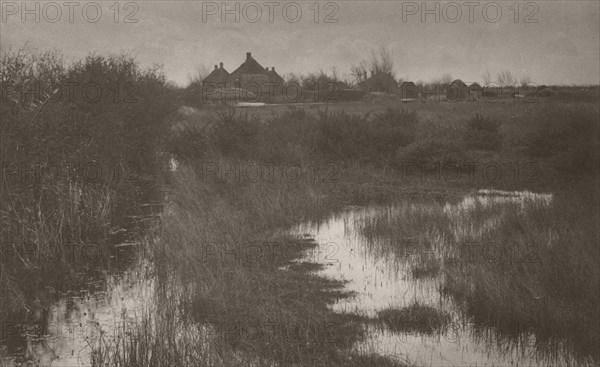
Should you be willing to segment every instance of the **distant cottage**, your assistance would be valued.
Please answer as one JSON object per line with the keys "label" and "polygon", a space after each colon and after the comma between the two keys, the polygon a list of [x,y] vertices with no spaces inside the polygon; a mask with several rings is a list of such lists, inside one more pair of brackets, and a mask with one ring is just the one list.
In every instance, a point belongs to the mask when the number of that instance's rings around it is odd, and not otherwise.
{"label": "distant cottage", "polygon": [[220,66],[221,67],[214,66],[214,70],[207,76],[204,78],[203,83],[210,83],[219,85],[223,84],[223,85],[227,83],[229,79],[230,75],[223,67],[223,63],[221,61]]}
{"label": "distant cottage", "polygon": [[417,99],[418,97],[418,90],[417,86],[414,82],[410,81],[406,81],[401,84],[401,94],[403,99]]}
{"label": "distant cottage", "polygon": [[475,101],[479,100],[482,96],[483,91],[483,87],[479,84],[475,82],[470,85],[469,86],[469,92],[470,92],[469,96],[469,100],[474,101]]}
{"label": "distant cottage", "polygon": [[267,97],[269,93],[278,92],[284,83],[283,78],[275,71],[275,67],[269,68],[265,68],[257,61],[253,58],[250,52],[247,52],[245,61],[236,69],[232,73],[228,73],[223,67],[223,62],[218,68],[215,64],[215,68],[203,81],[204,84],[214,84],[219,87],[246,89],[255,94]]}
{"label": "distant cottage", "polygon": [[453,101],[466,100],[469,96],[469,88],[461,79],[456,79],[451,83],[446,90],[446,96],[447,100]]}
{"label": "distant cottage", "polygon": [[398,88],[397,83],[393,76],[390,72],[386,72],[378,71],[380,72],[371,71],[371,76],[358,85],[362,88],[372,92],[385,92],[389,93],[396,92]]}

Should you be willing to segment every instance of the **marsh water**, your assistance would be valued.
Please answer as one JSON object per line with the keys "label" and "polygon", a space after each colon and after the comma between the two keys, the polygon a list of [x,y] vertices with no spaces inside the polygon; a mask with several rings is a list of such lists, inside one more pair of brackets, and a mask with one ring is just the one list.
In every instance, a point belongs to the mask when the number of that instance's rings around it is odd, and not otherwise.
{"label": "marsh water", "polygon": [[[526,328],[507,337],[497,332],[494,325],[476,325],[458,302],[442,291],[444,281],[443,272],[433,271],[423,276],[415,276],[415,264],[424,260],[422,251],[406,250],[406,243],[424,236],[407,230],[402,231],[401,236],[375,235],[367,229],[377,218],[416,217],[426,220],[429,215],[445,216],[453,223],[456,236],[493,230],[498,220],[492,215],[476,225],[468,220],[468,211],[492,205],[496,209],[506,205],[526,210],[533,203],[539,207],[552,205],[552,196],[519,192],[481,191],[454,202],[422,201],[385,206],[349,207],[319,223],[308,222],[299,224],[291,231],[298,236],[313,238],[318,245],[296,261],[322,264],[322,268],[315,271],[318,275],[344,281],[346,289],[353,294],[330,305],[334,312],[351,313],[374,319],[379,311],[386,309],[402,309],[413,304],[428,306],[450,315],[451,323],[433,332],[424,333],[412,330],[400,331],[369,322],[363,323],[366,337],[354,346],[357,351],[382,355],[399,361],[421,366],[522,366],[579,365],[567,350],[553,348],[549,351],[540,350],[534,333]],[[62,294],[50,306],[28,311],[23,321],[11,326],[10,332],[4,331],[2,348],[0,352],[1,365],[9,366],[24,365],[81,366],[90,364],[93,343],[102,337],[109,338],[122,325],[142,312],[151,300],[154,286],[152,265],[140,250],[141,244],[124,242],[115,246],[129,256],[119,257],[130,261],[109,271],[105,269],[83,289]],[[443,257],[445,243],[439,233],[430,230],[426,236],[438,244],[427,251],[428,261],[434,263]],[[136,217],[142,221],[153,215]],[[401,241],[404,251],[397,251]]]}
{"label": "marsh water", "polygon": [[[365,230],[374,218],[414,217],[435,220],[435,213],[445,216],[453,223],[454,238],[485,231],[493,231],[504,205],[516,207],[520,210],[527,210],[530,205],[546,207],[552,204],[552,195],[483,190],[453,203],[415,202],[392,206],[351,207],[321,223],[306,223],[297,227],[296,234],[316,239],[317,248],[308,252],[299,262],[320,263],[323,267],[316,274],[345,282],[346,289],[353,292],[354,296],[339,300],[331,306],[335,312],[357,314],[369,319],[376,318],[378,311],[391,308],[401,310],[414,304],[431,307],[451,316],[448,325],[434,332],[403,331],[393,330],[379,324],[365,323],[366,338],[354,347],[364,353],[375,353],[417,366],[544,366],[593,365],[592,361],[576,360],[559,342],[541,350],[535,334],[530,328],[524,327],[508,336],[500,334],[493,324],[477,325],[455,300],[442,292],[444,281],[443,273],[439,272],[425,276],[415,276],[415,263],[420,263],[425,253],[434,270],[442,265],[445,244],[441,235],[433,231],[425,235],[437,245],[424,251],[419,247],[419,236],[407,230],[401,232],[402,236],[372,235]],[[491,206],[496,214],[485,219],[480,228],[468,220],[468,211]],[[428,227],[422,222],[421,228]]]}
{"label": "marsh water", "polygon": [[73,268],[76,273],[77,284],[65,285],[64,290],[46,286],[36,290],[37,299],[33,302],[33,306],[12,315],[2,324],[2,343],[0,347],[0,366],[34,365],[39,366],[90,366],[92,347],[99,338],[107,338],[131,319],[150,300],[153,287],[152,265],[145,254],[146,248],[140,238],[157,224],[158,215],[162,210],[164,198],[162,188],[152,182],[139,181],[127,186],[126,192],[121,192],[113,208],[116,219],[108,239],[101,242],[72,247]]}

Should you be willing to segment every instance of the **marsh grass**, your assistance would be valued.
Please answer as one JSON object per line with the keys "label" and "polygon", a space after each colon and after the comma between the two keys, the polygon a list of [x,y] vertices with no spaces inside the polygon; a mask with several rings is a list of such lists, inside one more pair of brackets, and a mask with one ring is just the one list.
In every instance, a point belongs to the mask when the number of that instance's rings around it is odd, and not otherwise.
{"label": "marsh grass", "polygon": [[402,309],[388,308],[378,312],[377,317],[380,322],[387,326],[390,330],[398,332],[417,332],[425,334],[431,334],[442,331],[449,323],[451,318],[448,314],[433,307],[414,302],[410,305]]}
{"label": "marsh grass", "polygon": [[[219,186],[203,182],[192,165],[182,164],[172,177],[169,209],[163,218],[158,242],[153,245],[153,258],[157,268],[156,280],[158,289],[181,289],[175,293],[157,292],[157,312],[148,311],[146,317],[134,323],[136,328],[131,336],[120,335],[121,344],[109,343],[98,348],[95,365],[111,365],[118,361],[124,365],[137,365],[157,361],[177,361],[180,365],[232,363],[238,358],[253,365],[351,365],[348,350],[362,335],[362,320],[359,316],[334,314],[327,306],[349,294],[343,290],[343,283],[322,278],[313,274],[317,264],[291,262],[316,244],[309,239],[295,239],[272,230],[293,225],[302,218],[318,220],[326,215],[333,206],[324,207],[307,199],[314,195],[312,183],[232,183]],[[212,345],[210,355],[189,351],[199,341],[192,338],[173,339],[173,335],[186,335],[177,328],[197,330],[199,324],[213,333],[213,339],[202,341]],[[163,325],[174,325],[175,329],[162,330]],[[254,249],[252,254],[245,252],[251,243]],[[132,337],[133,343],[123,340]],[[281,189],[288,184],[289,190]]]}
{"label": "marsh grass", "polygon": [[439,275],[441,270],[440,262],[436,259],[432,257],[420,257],[414,265],[411,266],[411,273],[412,277],[416,279],[431,278],[435,277]]}
{"label": "marsh grass", "polygon": [[363,222],[361,231],[368,236],[388,238],[389,251],[405,254],[407,243],[419,254],[434,252],[434,257],[416,257],[412,269],[418,273],[423,266],[420,260],[431,259],[432,263],[424,263],[425,268],[432,264],[440,264],[444,280],[441,292],[451,296],[463,306],[467,315],[482,324],[494,325],[497,332],[515,338],[526,328],[536,334],[539,348],[549,350],[561,340],[581,358],[599,358],[593,345],[598,342],[600,331],[597,324],[599,299],[595,288],[600,285],[597,264],[599,260],[598,237],[594,224],[598,219],[598,199],[585,183],[579,191],[593,194],[589,197],[567,192],[559,192],[550,203],[532,199],[514,200],[507,197],[494,199],[484,196],[469,196],[460,203],[442,205],[431,201],[425,209],[413,203],[406,203],[398,208]]}
{"label": "marsh grass", "polygon": [[[2,159],[31,164],[44,157],[55,156],[58,163],[96,161],[108,167],[134,161],[141,175],[157,175],[161,154],[173,154],[182,160],[178,171],[166,174],[167,202],[156,237],[147,247],[156,271],[154,299],[111,338],[100,338],[94,347],[93,364],[105,366],[180,365],[350,365],[356,363],[389,365],[388,360],[368,354],[354,356],[349,348],[361,337],[363,318],[332,313],[326,306],[347,295],[342,284],[312,275],[315,265],[292,262],[314,244],[284,235],[289,227],[302,221],[319,221],[349,204],[400,202],[399,211],[363,223],[366,236],[390,238],[388,251],[399,251],[409,245],[420,251],[434,251],[437,260],[444,259],[440,270],[447,279],[445,291],[461,301],[474,319],[495,321],[502,330],[526,322],[534,322],[540,334],[570,336],[583,354],[590,354],[598,343],[598,274],[597,197],[561,197],[549,208],[529,204],[530,215],[515,206],[478,206],[453,218],[439,201],[421,202],[422,197],[449,197],[446,182],[429,185],[398,180],[396,167],[399,160],[438,161],[482,156],[478,149],[502,134],[505,143],[486,160],[511,159],[527,142],[518,138],[525,124],[534,132],[544,121],[543,108],[486,104],[486,115],[500,122],[469,138],[466,147],[463,139],[474,104],[436,104],[415,112],[416,107],[379,106],[345,105],[313,113],[287,108],[269,119],[234,112],[220,105],[215,116],[197,112],[176,117],[179,100],[159,69],[141,70],[132,57],[93,55],[68,67],[54,54],[2,53],[2,91],[7,84],[22,85],[26,91],[36,81],[51,91],[63,81],[96,82],[104,86],[117,82],[136,81],[141,90],[137,104],[46,103],[49,95],[37,100],[9,101],[0,105],[3,136],[9,137],[2,146]],[[11,307],[19,308],[38,295],[54,268],[45,259],[67,242],[106,239],[123,193],[132,188],[100,180],[95,186],[67,179],[7,189],[3,171],[1,219],[11,235],[22,235],[9,262],[2,256],[0,286]],[[323,180],[323,176],[303,175],[297,180],[250,181],[227,178],[206,179],[203,164],[209,162],[221,168],[266,163],[320,165],[334,164],[335,180]],[[589,123],[597,111],[587,108],[577,134],[560,145],[560,154],[554,157],[532,157],[553,169],[564,168],[553,160],[571,151],[569,162],[583,162],[581,175],[596,172],[583,157],[597,157],[597,140]],[[456,244],[469,240],[483,242],[496,239],[510,255],[535,242],[537,263],[518,262],[511,258],[476,262]],[[440,316],[418,305],[400,312],[420,325]],[[59,263],[63,272],[77,273],[73,263]],[[556,137],[540,135],[545,150]],[[26,255],[25,242],[33,243],[36,256]],[[577,150],[580,136],[586,136],[585,150]],[[53,274],[57,284],[65,284],[64,277]],[[488,231],[473,230],[488,225]],[[581,192],[596,192],[588,187]]]}
{"label": "marsh grass", "polygon": [[[19,50],[1,48],[0,53],[0,88],[2,92],[0,115],[2,170],[0,180],[0,219],[1,223],[0,290],[9,296],[0,299],[0,323],[9,317],[9,313],[33,309],[52,300],[46,289],[65,291],[82,286],[90,276],[112,260],[103,254],[110,252],[112,227],[121,226],[123,208],[133,202],[122,193],[135,185],[132,178],[151,174],[159,164],[157,154],[172,106],[172,91],[159,69],[141,69],[133,58],[126,55],[99,56],[94,54],[68,65],[57,51],[38,51],[26,47]],[[95,83],[103,92],[129,81],[139,88],[131,104],[115,98],[102,98],[91,103],[80,92],[67,98],[61,89],[68,83]],[[96,252],[82,256],[81,248],[88,246]],[[18,91],[36,90],[36,93],[18,95]]]}

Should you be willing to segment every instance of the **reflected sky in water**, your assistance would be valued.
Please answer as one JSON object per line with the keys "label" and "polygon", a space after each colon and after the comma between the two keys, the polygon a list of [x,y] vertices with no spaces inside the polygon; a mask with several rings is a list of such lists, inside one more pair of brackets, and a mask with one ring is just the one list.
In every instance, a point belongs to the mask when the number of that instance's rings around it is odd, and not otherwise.
{"label": "reflected sky in water", "polygon": [[[504,206],[517,206],[522,210],[537,206],[542,208],[552,204],[552,195],[523,192],[507,192],[495,190],[482,190],[456,203],[410,203],[387,207],[350,208],[343,212],[333,216],[323,223],[299,225],[294,231],[298,234],[313,237],[319,245],[299,261],[316,262],[326,266],[317,274],[346,282],[346,288],[356,293],[354,297],[337,301],[332,307],[335,312],[346,313],[355,313],[372,318],[376,317],[376,312],[388,308],[404,308],[415,302],[448,312],[453,320],[447,328],[431,335],[414,332],[393,332],[378,324],[365,325],[367,338],[354,347],[367,354],[372,352],[421,366],[560,366],[573,365],[575,361],[567,355],[544,355],[535,349],[535,335],[525,327],[515,341],[500,340],[492,325],[477,329],[449,296],[441,296],[440,290],[443,283],[443,274],[427,278],[414,279],[411,271],[415,256],[411,252],[389,251],[390,247],[401,245],[385,236],[365,236],[361,229],[365,221],[380,216],[387,218],[393,217],[394,213],[425,218],[436,215],[447,216],[448,223],[452,223],[455,237],[460,238],[467,234],[476,237],[483,231],[492,231],[499,223],[494,214],[485,219],[480,228],[469,220],[469,212],[478,209],[499,208],[499,216]],[[425,234],[440,247],[444,247],[443,238],[434,232]],[[445,249],[431,250],[434,257]]]}

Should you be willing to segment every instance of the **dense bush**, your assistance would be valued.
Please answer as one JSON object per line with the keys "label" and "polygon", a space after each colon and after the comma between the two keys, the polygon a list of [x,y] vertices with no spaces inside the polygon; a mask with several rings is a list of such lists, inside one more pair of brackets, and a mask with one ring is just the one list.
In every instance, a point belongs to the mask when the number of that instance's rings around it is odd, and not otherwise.
{"label": "dense bush", "polygon": [[290,106],[290,109],[267,120],[261,126],[259,145],[261,152],[261,156],[264,161],[280,163],[289,162],[300,162],[310,159],[316,147],[317,122],[314,116],[306,112],[306,109],[296,109]]}
{"label": "dense bush", "polygon": [[407,163],[421,164],[440,163],[450,163],[463,161],[465,157],[464,150],[454,139],[446,137],[432,137],[414,142],[407,146],[398,150],[395,163],[399,165]]}
{"label": "dense bush", "polygon": [[256,142],[256,137],[258,133],[259,121],[255,116],[250,116],[247,114],[236,114],[234,110],[226,110],[218,113],[213,122],[208,128],[210,144],[217,152],[229,157],[248,158],[255,157],[258,150]]}
{"label": "dense bush", "polygon": [[202,159],[207,152],[208,148],[207,136],[206,131],[202,128],[194,126],[186,126],[185,128],[171,132],[171,133],[166,145],[166,151],[172,154],[177,159],[181,161],[192,159]]}
{"label": "dense bush", "polygon": [[540,88],[537,94],[540,97],[552,97],[556,94],[555,93],[552,89],[548,88]]}
{"label": "dense bush", "polygon": [[464,139],[465,144],[468,148],[484,150],[498,150],[502,147],[503,138],[500,129],[500,123],[482,115],[477,114],[470,119],[467,123]]}
{"label": "dense bush", "polygon": [[524,140],[527,154],[532,157],[548,157],[566,148],[563,134],[561,130],[554,127],[549,127],[545,128],[539,128],[535,131],[528,133]]}
{"label": "dense bush", "polygon": [[385,111],[374,115],[370,119],[368,116],[350,115],[345,112],[329,113],[321,113],[318,120],[319,125],[316,149],[329,159],[354,160],[363,161],[378,165],[383,164],[388,164],[395,155],[398,148],[411,143],[415,138],[418,119],[416,113],[390,108]]}
{"label": "dense bush", "polygon": [[[52,158],[54,162],[87,162],[94,160],[111,166],[122,161],[134,161],[141,166],[148,167],[168,130],[166,120],[176,107],[174,88],[168,85],[161,70],[157,68],[142,70],[133,58],[125,55],[107,57],[92,55],[69,66],[64,65],[60,56],[55,53],[37,53],[31,50],[4,50],[2,56],[2,90],[11,90],[16,95],[1,107],[2,132],[7,135],[2,148],[3,159],[20,162]],[[32,90],[39,90],[39,93],[25,93]]]}
{"label": "dense bush", "polygon": [[315,116],[303,110],[291,109],[262,122],[248,115],[236,114],[234,110],[223,111],[212,117],[208,127],[202,130],[192,129],[186,133],[181,132],[173,135],[168,147],[170,152],[180,157],[200,156],[207,151],[200,146],[205,144],[212,152],[223,156],[250,159],[258,159],[271,162],[293,162],[322,160],[331,161],[359,161],[377,165],[387,165],[393,160],[399,148],[407,145],[415,140],[418,122],[417,113],[396,109],[390,109],[372,116],[322,111]]}
{"label": "dense bush", "polygon": [[[67,254],[65,244],[94,243],[107,244],[111,224],[116,222],[112,208],[121,206],[117,198],[123,198],[122,191],[130,189],[132,172],[145,175],[154,173],[158,163],[157,154],[162,148],[169,128],[168,119],[176,106],[174,88],[168,84],[160,68],[141,69],[133,58],[125,55],[111,56],[91,55],[68,66],[57,51],[40,52],[25,48],[20,50],[0,49],[0,88],[2,95],[0,114],[2,173],[0,196],[0,215],[2,219],[1,240],[15,243],[14,250],[24,256],[0,256],[3,275],[0,280],[1,289],[10,293],[12,299],[26,299],[21,295],[34,292],[34,286],[22,280],[27,272],[31,275],[28,279],[46,284],[52,281],[59,286],[65,286],[71,282],[60,278],[79,273],[76,268],[87,264],[78,264]],[[7,309],[3,302],[0,306],[3,312],[20,305],[10,304]],[[35,253],[23,250],[31,244],[35,245]]]}
{"label": "dense bush", "polygon": [[203,92],[202,85],[201,81],[194,81],[189,84],[186,88],[181,91],[181,98],[183,102],[186,106],[199,107],[203,106]]}
{"label": "dense bush", "polygon": [[383,154],[388,155],[395,152],[400,147],[406,146],[414,141],[416,136],[418,122],[418,118],[416,112],[410,112],[403,110],[393,108],[389,108],[384,111],[373,115],[371,122],[371,137],[378,150]]}
{"label": "dense bush", "polygon": [[552,165],[557,169],[579,173],[597,170],[600,160],[600,146],[599,127],[596,115],[591,111],[586,111],[576,106],[565,107],[553,108],[539,116],[532,123],[536,128],[525,136],[524,143],[527,154],[532,157],[549,158]]}

